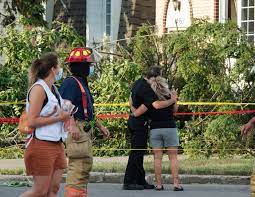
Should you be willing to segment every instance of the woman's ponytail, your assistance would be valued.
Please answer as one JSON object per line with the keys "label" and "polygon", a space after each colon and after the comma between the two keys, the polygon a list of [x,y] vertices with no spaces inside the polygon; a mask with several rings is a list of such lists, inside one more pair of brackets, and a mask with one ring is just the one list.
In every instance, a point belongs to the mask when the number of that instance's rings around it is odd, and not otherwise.
{"label": "woman's ponytail", "polygon": [[50,74],[51,70],[52,67],[56,68],[58,64],[58,61],[57,54],[53,52],[48,52],[50,53],[46,53],[39,58],[34,60],[30,68],[29,75],[29,82],[28,80],[29,87],[28,85],[29,89],[38,79],[44,79]]}
{"label": "woman's ponytail", "polygon": [[39,78],[38,75],[40,71],[40,68],[42,64],[42,61],[39,59],[35,59],[37,60],[34,60],[30,68],[29,75],[28,79],[29,79],[28,85],[29,89]]}

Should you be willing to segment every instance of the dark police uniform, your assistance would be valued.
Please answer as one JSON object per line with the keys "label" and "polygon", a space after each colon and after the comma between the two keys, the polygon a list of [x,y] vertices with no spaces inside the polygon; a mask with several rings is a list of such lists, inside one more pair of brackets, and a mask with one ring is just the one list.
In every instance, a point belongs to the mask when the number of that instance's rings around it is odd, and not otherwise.
{"label": "dark police uniform", "polygon": [[[143,165],[145,150],[131,150],[129,157],[128,163],[126,169],[124,180],[124,187],[122,188],[127,189],[125,186],[132,184],[133,185],[141,185],[145,186],[148,185],[145,179],[145,173]],[[138,117],[129,116],[128,123],[128,128],[131,135],[131,149],[147,149],[148,127],[148,120],[147,113],[145,113]],[[133,107],[138,108],[143,103],[150,111],[152,108],[152,103],[158,100],[158,98],[148,83],[144,78],[141,78],[136,81],[133,86],[131,92],[131,96],[133,103]]]}

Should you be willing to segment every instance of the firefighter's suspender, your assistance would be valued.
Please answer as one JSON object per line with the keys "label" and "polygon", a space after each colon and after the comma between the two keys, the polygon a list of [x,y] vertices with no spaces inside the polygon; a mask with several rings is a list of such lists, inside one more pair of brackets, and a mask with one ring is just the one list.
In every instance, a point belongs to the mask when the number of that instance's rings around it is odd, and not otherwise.
{"label": "firefighter's suspender", "polygon": [[82,94],[82,103],[84,111],[85,120],[88,119],[88,107],[87,98],[86,100],[87,96],[86,92],[83,86],[79,80],[75,77],[73,76],[69,76],[72,77],[74,79],[75,79],[79,86]]}

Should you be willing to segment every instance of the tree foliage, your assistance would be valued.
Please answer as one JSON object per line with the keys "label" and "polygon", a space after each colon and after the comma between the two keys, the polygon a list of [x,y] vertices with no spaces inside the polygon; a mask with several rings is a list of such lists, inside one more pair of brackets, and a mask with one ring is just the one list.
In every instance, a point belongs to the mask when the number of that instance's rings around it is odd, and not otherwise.
{"label": "tree foliage", "polygon": [[[4,63],[0,67],[0,101],[24,101],[26,97],[28,77],[28,69],[34,59],[39,57],[43,52],[53,51],[57,52],[62,62],[71,49],[71,48],[84,45],[84,38],[81,37],[66,25],[56,22],[53,29],[49,30],[44,28],[39,28],[25,29],[21,30],[11,26],[9,26],[5,29],[5,33],[0,36],[0,55],[3,55],[4,59]],[[12,145],[16,143],[23,143],[17,131],[16,126],[2,124],[0,127],[0,146],[5,146]],[[0,117],[16,117],[20,115],[21,111],[24,107],[24,105],[15,105],[0,106]]]}
{"label": "tree foliage", "polygon": [[[128,47],[124,51],[125,58],[131,60],[140,64],[143,70],[153,65],[162,65],[164,76],[168,79],[170,87],[178,88],[179,92],[179,99],[182,101],[191,101],[196,102],[200,101],[219,102],[254,102],[254,72],[252,72],[254,65],[254,49],[253,45],[249,44],[246,37],[235,23],[229,22],[224,24],[218,23],[213,23],[203,20],[195,20],[191,26],[186,31],[167,34],[160,37],[155,34],[154,28],[146,25],[139,30],[136,37],[128,43]],[[240,141],[240,127],[252,116],[248,115],[227,115],[223,116],[178,117],[181,128],[180,132],[182,144],[185,152],[191,155],[201,155],[209,156],[215,153],[219,153],[224,156],[225,154],[236,153],[241,149],[247,151],[251,144]],[[252,109],[255,107],[249,106],[201,106],[197,105],[195,106],[181,106],[181,110],[197,112],[198,111],[218,111],[231,110]],[[225,137],[221,138],[221,133],[225,133]],[[192,119],[191,121],[186,121]]]}
{"label": "tree foliage", "polygon": [[[166,34],[162,36],[156,35],[154,27],[146,26],[141,27],[134,38],[128,41],[124,47],[118,45],[116,53],[120,55],[113,57],[105,57],[96,68],[96,74],[90,81],[90,87],[94,95],[95,103],[118,103],[127,102],[132,83],[149,67],[153,65],[162,65],[163,73],[168,80],[170,87],[178,88],[179,97],[180,101],[245,102],[253,102],[255,94],[254,87],[254,74],[252,70],[254,63],[254,47],[248,43],[245,35],[240,31],[236,25],[230,22],[224,24],[212,23],[202,20],[196,20],[186,31]],[[4,46],[0,51],[6,58],[5,64],[0,67],[0,101],[13,101],[25,99],[27,78],[27,69],[33,59],[45,51],[56,50],[61,56],[65,56],[65,52],[74,46],[83,45],[84,41],[66,26],[55,26],[53,30],[37,29],[19,31],[12,27],[8,28],[5,35],[0,38],[0,45]],[[181,146],[186,154],[193,156],[204,156],[208,157],[214,154],[224,156],[239,153],[252,152],[251,135],[248,141],[242,141],[240,134],[240,126],[248,121],[251,115],[218,115],[216,116],[177,116],[180,134]],[[127,134],[126,120],[121,119],[103,121],[110,128],[111,134],[110,140],[98,140],[99,136],[98,132],[95,133],[95,149],[122,149],[129,148],[129,144],[126,140]],[[254,106],[208,106],[181,106],[181,111],[223,111],[247,109],[254,109]],[[11,145],[16,138],[14,127],[9,125],[1,125],[0,132],[0,139],[8,139]],[[19,116],[22,106],[14,105],[12,106],[1,106],[1,117]],[[125,113],[129,109],[125,107],[96,107],[96,113]],[[110,156],[127,154],[129,151],[105,150],[94,150],[97,155],[106,155]],[[1,140],[1,146],[6,146],[6,140]]]}
{"label": "tree foliage", "polygon": [[15,22],[16,18],[20,15],[21,16],[21,20],[24,25],[42,26],[46,26],[46,22],[43,17],[45,13],[45,9],[42,3],[46,1],[44,0],[13,0],[11,1],[7,0],[3,0],[3,13],[0,13],[1,25],[6,26]]}

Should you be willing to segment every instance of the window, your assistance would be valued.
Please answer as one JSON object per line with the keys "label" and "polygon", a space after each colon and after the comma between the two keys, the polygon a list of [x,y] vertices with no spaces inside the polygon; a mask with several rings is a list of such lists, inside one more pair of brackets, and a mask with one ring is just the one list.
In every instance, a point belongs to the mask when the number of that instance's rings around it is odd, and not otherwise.
{"label": "window", "polygon": [[106,35],[109,36],[111,35],[111,0],[106,0]]}
{"label": "window", "polygon": [[255,0],[241,0],[241,19],[240,17],[241,26],[242,30],[246,33],[248,40],[250,43],[254,43],[255,41],[255,30],[254,32],[255,26],[255,17],[254,19],[255,6],[254,2]]}

